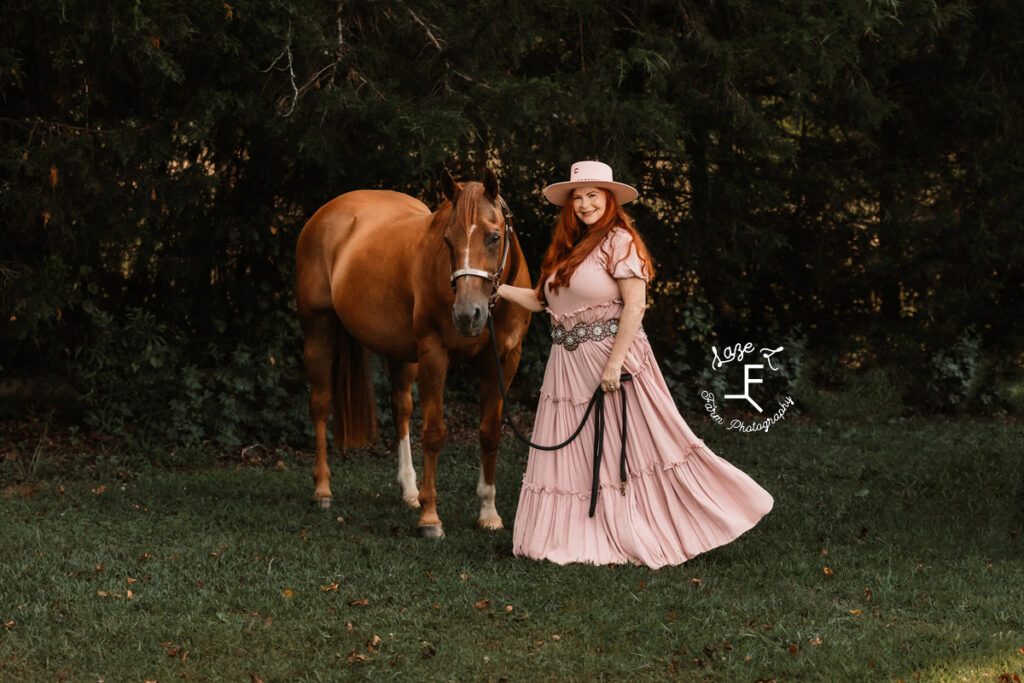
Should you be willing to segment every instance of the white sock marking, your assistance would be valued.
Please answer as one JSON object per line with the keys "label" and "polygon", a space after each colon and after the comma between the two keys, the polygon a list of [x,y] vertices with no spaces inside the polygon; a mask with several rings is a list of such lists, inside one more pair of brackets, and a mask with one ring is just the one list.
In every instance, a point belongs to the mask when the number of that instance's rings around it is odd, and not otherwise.
{"label": "white sock marking", "polygon": [[401,486],[403,499],[407,500],[418,496],[418,490],[416,486],[416,476],[412,461],[410,438],[408,434],[401,439],[398,445],[398,467],[397,480]]}
{"label": "white sock marking", "polygon": [[496,488],[493,484],[486,485],[482,468],[481,469],[476,492],[481,505],[480,515],[480,519],[490,519],[499,518],[495,505]]}

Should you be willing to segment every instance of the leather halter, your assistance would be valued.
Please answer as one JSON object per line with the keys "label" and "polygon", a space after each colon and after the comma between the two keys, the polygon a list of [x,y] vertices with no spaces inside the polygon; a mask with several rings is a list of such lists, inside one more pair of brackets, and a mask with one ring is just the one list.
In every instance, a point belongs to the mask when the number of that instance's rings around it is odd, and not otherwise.
{"label": "leather halter", "polygon": [[454,292],[456,285],[456,280],[461,277],[470,276],[480,277],[490,281],[496,293],[499,283],[499,278],[506,266],[510,248],[511,240],[514,234],[510,210],[504,199],[499,195],[497,199],[505,222],[504,243],[502,256],[497,269],[493,274],[484,270],[471,268],[465,268],[451,271],[450,282]]}

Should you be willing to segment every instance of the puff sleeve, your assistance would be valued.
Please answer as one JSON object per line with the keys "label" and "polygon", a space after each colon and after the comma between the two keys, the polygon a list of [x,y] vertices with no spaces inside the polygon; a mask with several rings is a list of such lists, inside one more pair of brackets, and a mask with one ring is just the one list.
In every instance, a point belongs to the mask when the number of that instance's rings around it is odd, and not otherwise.
{"label": "puff sleeve", "polygon": [[629,232],[621,228],[616,228],[611,232],[606,240],[602,250],[605,257],[605,268],[614,279],[640,278],[646,282],[650,281],[649,272],[638,253],[632,237]]}

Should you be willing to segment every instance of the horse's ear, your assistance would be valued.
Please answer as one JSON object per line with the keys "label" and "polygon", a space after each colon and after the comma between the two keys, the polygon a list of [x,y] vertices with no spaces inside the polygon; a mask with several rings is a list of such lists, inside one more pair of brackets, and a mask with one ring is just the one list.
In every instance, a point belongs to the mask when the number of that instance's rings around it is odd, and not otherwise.
{"label": "horse's ear", "polygon": [[485,170],[483,183],[486,195],[491,201],[497,200],[499,193],[499,187],[497,177],[491,168],[487,167]]}
{"label": "horse's ear", "polygon": [[454,203],[455,200],[461,188],[459,184],[455,181],[447,167],[445,167],[441,174],[441,178],[442,190],[446,198]]}

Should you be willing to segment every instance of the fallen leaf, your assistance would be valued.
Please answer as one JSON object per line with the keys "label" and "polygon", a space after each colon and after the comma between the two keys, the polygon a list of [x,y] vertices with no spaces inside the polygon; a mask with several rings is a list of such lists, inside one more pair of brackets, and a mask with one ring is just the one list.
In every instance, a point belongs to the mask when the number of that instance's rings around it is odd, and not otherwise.
{"label": "fallen leaf", "polygon": [[792,644],[788,647],[790,655],[794,655],[793,656],[797,655],[798,651],[798,646],[794,644]]}
{"label": "fallen leaf", "polygon": [[14,626],[15,622],[14,620],[10,620],[12,621],[7,621],[3,623],[6,628],[10,628]]}
{"label": "fallen leaf", "polygon": [[823,567],[823,572],[826,577],[830,577],[830,578],[834,576],[834,572],[828,567]]}
{"label": "fallen leaf", "polygon": [[94,494],[99,495],[105,492],[106,489],[105,485],[101,485],[97,487],[90,490]]}
{"label": "fallen leaf", "polygon": [[351,607],[356,606],[368,606],[368,599],[364,598],[364,599],[348,601],[348,605]]}
{"label": "fallen leaf", "polygon": [[849,610],[849,612],[854,616],[858,616],[862,613],[861,610],[857,609]]}
{"label": "fallen leaf", "polygon": [[350,621],[346,623],[346,629],[349,633],[354,632],[354,626],[351,621]]}
{"label": "fallen leaf", "polygon": [[127,577],[126,580],[126,584],[129,585],[136,582],[137,580],[133,578],[129,577]]}
{"label": "fallen leaf", "polygon": [[461,579],[464,580],[468,579],[468,574],[466,573],[461,573],[460,576]]}
{"label": "fallen leaf", "polygon": [[58,182],[58,170],[55,165],[51,165],[49,172],[49,180],[51,187],[51,189],[55,188]]}
{"label": "fallen leaf", "polygon": [[477,601],[473,606],[478,609],[483,609],[489,606],[490,602],[489,599],[484,599]]}
{"label": "fallen leaf", "polygon": [[431,581],[432,582],[436,581],[429,570],[425,570],[427,571],[425,572],[427,576]]}
{"label": "fallen leaf", "polygon": [[128,601],[133,599],[133,591],[129,589],[129,590],[126,591],[126,595]]}
{"label": "fallen leaf", "polygon": [[251,683],[264,683],[263,679],[254,674],[250,673],[249,676],[250,674]]}
{"label": "fallen leaf", "polygon": [[329,585],[321,585],[320,587],[323,592],[330,592],[338,590],[338,583],[332,583]]}
{"label": "fallen leaf", "polygon": [[818,646],[822,644],[822,640],[821,638],[816,636],[808,641],[812,646]]}
{"label": "fallen leaf", "polygon": [[559,641],[560,640],[560,636],[557,634],[553,634],[551,637],[551,639],[555,641]]}
{"label": "fallen leaf", "polygon": [[693,585],[698,587],[702,585],[702,580],[699,578],[691,578],[691,581]]}
{"label": "fallen leaf", "polygon": [[294,593],[291,589],[287,589],[282,592],[283,597],[287,598],[285,599],[290,599],[294,597]]}
{"label": "fallen leaf", "polygon": [[509,612],[513,611],[513,607],[512,605],[507,605],[505,608],[506,613],[507,612]]}
{"label": "fallen leaf", "polygon": [[16,495],[23,497],[30,497],[37,493],[35,489],[26,485],[12,485],[0,489],[0,498],[4,499],[12,497]]}
{"label": "fallen leaf", "polygon": [[268,628],[273,625],[274,621],[274,617],[272,616],[268,616],[263,620],[264,628]]}

